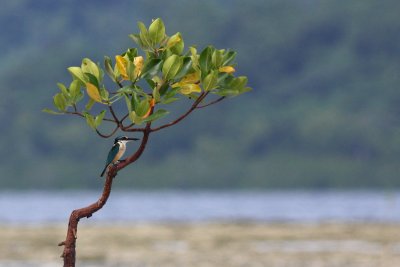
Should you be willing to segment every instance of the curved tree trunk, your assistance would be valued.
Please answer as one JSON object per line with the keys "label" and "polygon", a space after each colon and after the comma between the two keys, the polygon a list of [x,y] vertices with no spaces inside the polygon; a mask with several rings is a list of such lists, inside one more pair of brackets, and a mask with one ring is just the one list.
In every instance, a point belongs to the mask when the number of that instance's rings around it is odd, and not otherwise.
{"label": "curved tree trunk", "polygon": [[107,201],[111,191],[113,179],[116,173],[112,172],[107,175],[104,186],[103,192],[101,196],[98,201],[86,207],[72,211],[69,221],[66,240],[60,243],[59,246],[64,245],[64,250],[62,256],[64,259],[64,267],[75,267],[76,251],[76,246],[77,232],[78,224],[80,219],[85,217],[89,218],[94,213],[103,207]]}
{"label": "curved tree trunk", "polygon": [[104,186],[102,194],[98,201],[86,207],[74,210],[70,215],[66,239],[63,242],[59,243],[59,247],[64,245],[64,250],[61,256],[64,258],[64,267],[75,267],[76,255],[76,243],[78,227],[79,220],[84,217],[88,218],[92,216],[95,212],[101,209],[106,203],[111,192],[113,180],[116,175],[118,171],[137,160],[142,154],[144,150],[148,140],[150,132],[150,122],[146,126],[140,146],[134,154],[129,157],[124,161],[115,166],[110,167],[106,177]]}

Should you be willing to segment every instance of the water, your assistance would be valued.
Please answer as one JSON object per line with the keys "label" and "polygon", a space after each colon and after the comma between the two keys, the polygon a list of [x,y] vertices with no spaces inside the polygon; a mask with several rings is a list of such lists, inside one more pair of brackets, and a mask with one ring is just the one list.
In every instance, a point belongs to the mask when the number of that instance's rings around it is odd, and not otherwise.
{"label": "water", "polygon": [[[400,192],[393,192],[389,193],[372,191],[341,192],[333,191],[324,192],[304,191],[208,191],[117,191],[112,193],[108,202],[105,207],[93,216],[95,221],[100,223],[121,222],[194,222],[237,221],[312,223],[327,222],[400,222]],[[22,224],[65,223],[73,209],[79,208],[97,201],[99,193],[90,191],[71,192],[67,191],[53,192],[39,191],[27,192],[0,192],[0,224]]]}

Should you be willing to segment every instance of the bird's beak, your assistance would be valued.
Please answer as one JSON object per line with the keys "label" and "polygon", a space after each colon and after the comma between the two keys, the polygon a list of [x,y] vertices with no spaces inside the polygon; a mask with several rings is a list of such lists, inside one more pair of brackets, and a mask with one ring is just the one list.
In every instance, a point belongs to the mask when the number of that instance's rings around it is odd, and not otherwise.
{"label": "bird's beak", "polygon": [[134,141],[141,140],[139,138],[127,138],[128,141]]}

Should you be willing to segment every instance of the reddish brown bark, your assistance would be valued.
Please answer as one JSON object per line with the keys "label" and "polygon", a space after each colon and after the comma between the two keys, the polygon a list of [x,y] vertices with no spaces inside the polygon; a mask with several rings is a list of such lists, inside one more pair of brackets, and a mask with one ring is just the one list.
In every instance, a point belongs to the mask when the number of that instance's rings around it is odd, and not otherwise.
{"label": "reddish brown bark", "polygon": [[111,192],[113,180],[117,174],[119,170],[136,161],[142,154],[145,149],[149,137],[150,131],[150,122],[146,126],[141,143],[139,147],[135,153],[129,157],[124,161],[115,166],[112,166],[109,170],[105,182],[102,194],[98,201],[86,207],[74,210],[70,215],[66,239],[58,245],[60,246],[64,245],[64,250],[62,256],[64,259],[64,267],[75,267],[76,255],[76,241],[77,237],[78,227],[79,220],[85,217],[88,218],[92,216],[96,212],[102,208],[106,203]]}

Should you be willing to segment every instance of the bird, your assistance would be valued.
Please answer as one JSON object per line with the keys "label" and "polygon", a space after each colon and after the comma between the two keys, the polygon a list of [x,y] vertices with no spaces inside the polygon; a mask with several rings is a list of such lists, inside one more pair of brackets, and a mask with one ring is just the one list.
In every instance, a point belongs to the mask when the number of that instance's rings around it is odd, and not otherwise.
{"label": "bird", "polygon": [[130,138],[126,136],[120,136],[116,138],[115,137],[114,143],[108,154],[108,155],[105,167],[100,176],[103,177],[103,176],[107,169],[110,165],[115,163],[121,159],[126,150],[126,144],[127,142],[139,140],[138,138]]}

